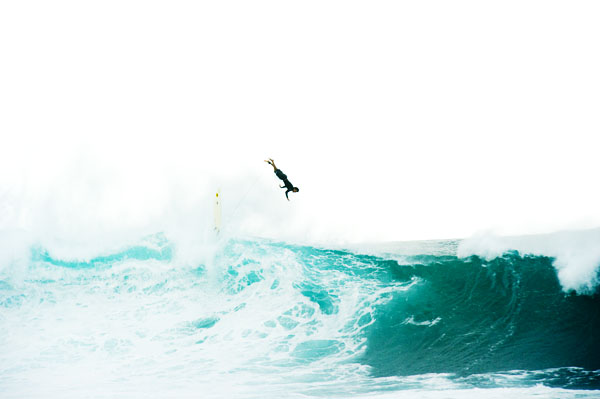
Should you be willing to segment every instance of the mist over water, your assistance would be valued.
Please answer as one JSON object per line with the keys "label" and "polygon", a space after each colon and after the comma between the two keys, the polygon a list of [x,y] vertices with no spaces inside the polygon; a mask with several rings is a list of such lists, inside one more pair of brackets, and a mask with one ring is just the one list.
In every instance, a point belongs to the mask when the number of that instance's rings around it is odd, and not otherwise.
{"label": "mist over water", "polygon": [[[368,232],[344,231],[344,227],[305,212],[313,206],[299,195],[286,202],[270,169],[249,168],[244,175],[229,175],[227,168],[215,172],[209,162],[200,162],[186,174],[178,168],[144,163],[132,168],[85,158],[49,168],[44,175],[24,171],[22,180],[3,177],[0,222],[0,390],[6,398],[35,397],[223,397],[394,397],[402,393],[431,398],[444,397],[449,390],[457,397],[503,397],[507,392],[516,397],[596,397],[600,384],[599,316],[597,230],[524,237],[475,236],[464,240],[350,243]],[[216,235],[211,221],[214,191],[222,192],[223,231]]]}

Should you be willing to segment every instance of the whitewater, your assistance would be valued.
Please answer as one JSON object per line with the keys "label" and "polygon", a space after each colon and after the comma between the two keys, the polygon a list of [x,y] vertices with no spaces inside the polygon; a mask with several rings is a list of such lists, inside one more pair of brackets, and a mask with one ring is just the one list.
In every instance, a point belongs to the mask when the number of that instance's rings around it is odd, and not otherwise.
{"label": "whitewater", "polygon": [[[599,230],[558,235],[514,238],[479,236],[470,239],[383,243],[341,246],[311,244],[229,234],[213,235],[207,228],[204,235],[184,244],[160,231],[86,257],[66,243],[57,247],[32,238],[22,231],[3,232],[0,277],[0,391],[2,398],[283,398],[482,397],[521,397],[562,398],[600,397],[600,298],[598,290],[598,259],[594,257]],[[543,253],[549,242],[554,253]]]}

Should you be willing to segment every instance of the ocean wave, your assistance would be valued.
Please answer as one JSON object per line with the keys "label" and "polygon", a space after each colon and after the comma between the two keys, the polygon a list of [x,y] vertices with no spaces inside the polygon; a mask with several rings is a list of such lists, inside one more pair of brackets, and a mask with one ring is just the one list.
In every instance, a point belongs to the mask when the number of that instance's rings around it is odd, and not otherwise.
{"label": "ocean wave", "polygon": [[[102,385],[111,393],[120,381],[138,388],[152,386],[155,392],[167,392],[166,380],[189,391],[216,384],[256,394],[257,380],[272,387],[272,398],[298,391],[308,397],[417,389],[451,389],[485,387],[532,387],[539,383],[558,388],[598,389],[599,350],[599,295],[568,295],[562,290],[551,258],[508,253],[488,259],[479,256],[457,257],[448,249],[458,244],[445,242],[411,245],[411,251],[390,251],[384,256],[259,239],[235,239],[224,237],[204,243],[201,257],[181,255],[182,247],[162,233],[145,237],[139,243],[87,258],[58,256],[38,244],[32,244],[18,280],[7,267],[0,268],[0,376],[0,389],[6,392],[27,393],[33,398],[71,384],[74,393],[86,392],[78,377],[91,386]],[[43,376],[38,393],[26,389],[17,381],[28,381]]]}

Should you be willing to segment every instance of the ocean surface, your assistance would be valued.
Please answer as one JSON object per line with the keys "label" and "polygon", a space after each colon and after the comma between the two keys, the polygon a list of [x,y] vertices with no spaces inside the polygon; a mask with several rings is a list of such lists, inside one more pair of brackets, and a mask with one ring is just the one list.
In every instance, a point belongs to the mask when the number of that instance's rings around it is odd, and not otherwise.
{"label": "ocean surface", "polygon": [[268,239],[225,237],[197,243],[204,250],[200,260],[181,259],[178,246],[161,232],[91,258],[58,255],[40,244],[27,245],[25,258],[5,258],[0,268],[0,398],[387,398],[410,397],[437,398],[577,398],[600,397],[600,299],[597,262],[578,285],[570,287],[568,269],[584,266],[563,264],[558,256],[527,253],[508,243],[494,254],[477,252],[468,242],[452,240],[372,244],[347,248],[296,244]]}

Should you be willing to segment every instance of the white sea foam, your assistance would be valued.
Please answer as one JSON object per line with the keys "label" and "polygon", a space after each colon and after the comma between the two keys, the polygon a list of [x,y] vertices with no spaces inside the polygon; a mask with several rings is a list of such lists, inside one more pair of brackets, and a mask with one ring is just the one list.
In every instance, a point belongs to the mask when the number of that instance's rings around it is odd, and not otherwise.
{"label": "white sea foam", "polygon": [[432,320],[418,321],[416,321],[412,315],[406,319],[401,323],[404,324],[409,324],[417,326],[425,326],[430,327],[435,325],[442,320],[438,317]]}
{"label": "white sea foam", "polygon": [[461,241],[457,250],[457,256],[464,257],[475,255],[490,259],[500,256],[510,250],[516,250],[522,255],[534,255],[545,256],[553,258],[553,264],[557,270],[558,277],[562,287],[566,291],[574,290],[580,293],[590,293],[599,285],[598,276],[600,264],[600,229],[578,231],[564,231],[551,234],[508,237],[499,236],[489,233],[482,233]]}
{"label": "white sea foam", "polygon": [[[262,397],[285,397],[296,389],[302,390],[306,381],[311,381],[312,389],[328,389],[333,369],[342,380],[368,375],[360,365],[339,361],[355,357],[364,346],[364,338],[355,332],[365,327],[375,306],[391,298],[390,292],[403,287],[380,287],[377,280],[362,281],[334,270],[320,270],[298,261],[294,252],[282,247],[273,247],[255,243],[233,243],[228,253],[216,249],[212,256],[205,256],[204,272],[195,272],[188,262],[147,260],[128,260],[112,263],[109,268],[75,268],[33,263],[28,265],[26,282],[14,296],[22,305],[9,307],[0,318],[3,324],[11,328],[1,330],[0,371],[5,370],[0,387],[15,397],[82,397],[98,391],[98,396],[157,397],[186,396],[201,389],[204,397],[256,397],[259,389]],[[316,285],[306,289],[334,293],[330,299],[338,311],[332,313],[324,312],[296,286],[307,279]],[[250,285],[248,278],[258,276]],[[333,355],[322,357],[319,352]],[[37,381],[33,386],[25,381]]]}

